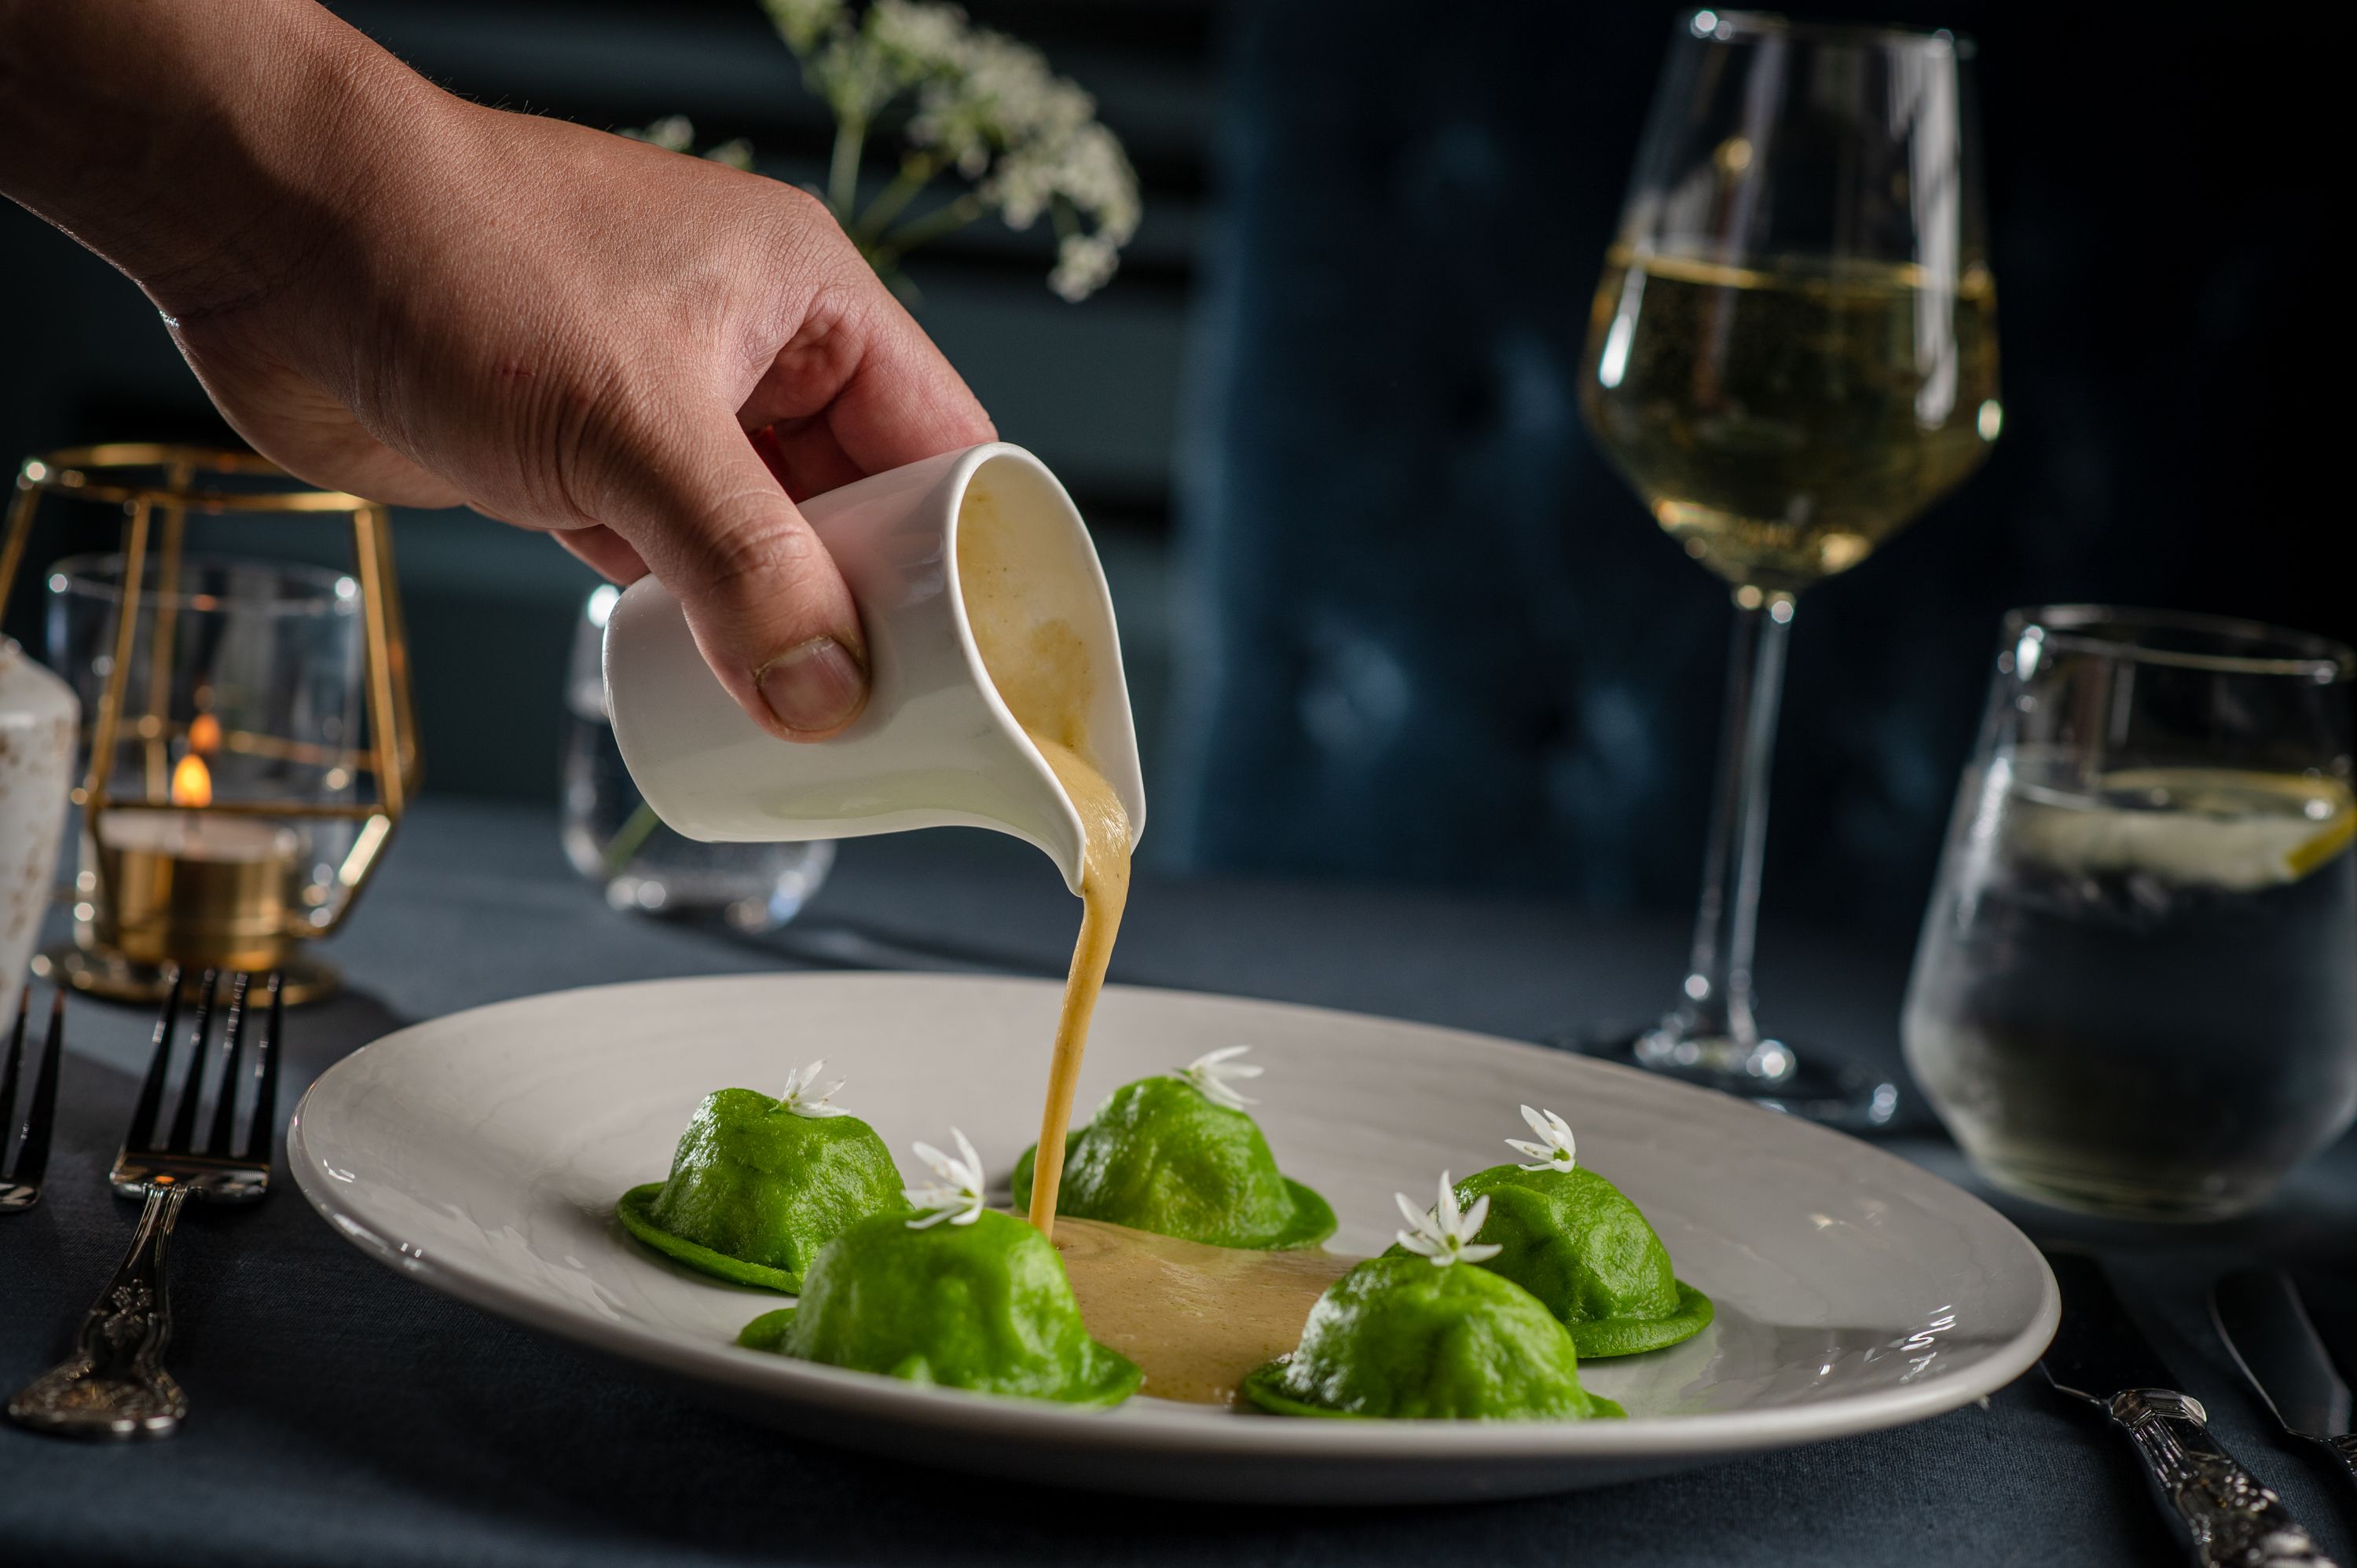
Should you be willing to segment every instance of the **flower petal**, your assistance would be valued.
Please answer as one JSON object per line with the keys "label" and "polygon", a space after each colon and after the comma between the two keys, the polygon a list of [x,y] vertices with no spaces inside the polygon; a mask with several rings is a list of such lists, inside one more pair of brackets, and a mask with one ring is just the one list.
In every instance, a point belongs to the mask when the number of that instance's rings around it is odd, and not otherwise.
{"label": "flower petal", "polygon": [[1490,1208],[1490,1195],[1484,1194],[1464,1213],[1457,1229],[1459,1237],[1469,1241],[1480,1233]]}

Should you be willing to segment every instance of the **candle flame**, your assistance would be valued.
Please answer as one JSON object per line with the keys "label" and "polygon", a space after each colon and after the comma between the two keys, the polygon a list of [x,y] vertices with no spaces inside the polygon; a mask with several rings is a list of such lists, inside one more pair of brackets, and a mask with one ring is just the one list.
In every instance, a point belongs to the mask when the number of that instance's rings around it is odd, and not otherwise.
{"label": "candle flame", "polygon": [[174,769],[170,784],[170,796],[174,806],[204,807],[212,803],[212,788],[209,770],[201,758],[192,753],[183,757]]}
{"label": "candle flame", "polygon": [[219,719],[210,713],[199,713],[189,724],[188,734],[189,746],[195,753],[205,756],[214,754],[221,746],[222,732]]}

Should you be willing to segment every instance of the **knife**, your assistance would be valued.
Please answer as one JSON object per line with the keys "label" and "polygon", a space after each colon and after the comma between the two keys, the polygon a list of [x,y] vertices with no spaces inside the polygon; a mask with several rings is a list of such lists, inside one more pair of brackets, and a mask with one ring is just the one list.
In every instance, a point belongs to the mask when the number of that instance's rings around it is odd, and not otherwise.
{"label": "knife", "polygon": [[2291,1279],[2279,1270],[2256,1270],[2235,1273],[2218,1281],[2212,1293],[2212,1316],[2227,1348],[2287,1433],[2318,1443],[2334,1454],[2357,1481],[2357,1435],[2352,1435],[2352,1395],[2307,1312]]}
{"label": "knife", "polygon": [[2083,1253],[2048,1253],[2063,1300],[2061,1325],[2040,1366],[2055,1391],[2093,1405],[2125,1433],[2140,1458],[2164,1513],[2185,1543],[2197,1568],[2333,1568],[2330,1560],[2274,1492],[2250,1473],[2208,1433],[2206,1411],[2197,1400],[2174,1389],[2169,1369],[2129,1318],[2100,1264]]}

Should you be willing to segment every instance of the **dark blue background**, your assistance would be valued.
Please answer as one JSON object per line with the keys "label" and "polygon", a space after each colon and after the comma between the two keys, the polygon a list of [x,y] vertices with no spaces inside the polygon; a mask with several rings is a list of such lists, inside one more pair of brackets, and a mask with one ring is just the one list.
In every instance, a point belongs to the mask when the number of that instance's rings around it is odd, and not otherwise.
{"label": "dark blue background", "polygon": [[[1098,95],[1145,178],[1147,221],[1113,288],[1078,307],[1046,293],[1044,240],[979,226],[915,260],[919,312],[999,419],[1066,476],[1101,534],[1146,735],[1159,863],[1523,886],[1596,909],[1682,909],[1694,895],[1723,658],[1725,593],[1660,536],[1584,437],[1573,398],[1584,316],[1674,7],[1507,0],[1445,10],[1394,1],[986,0],[974,13],[1043,47]],[[2337,363],[2346,335],[2323,236],[2342,199],[2340,54],[2330,37],[2255,7],[1955,2],[1827,10],[1956,27],[1979,38],[2007,423],[1990,464],[1864,567],[1810,594],[1796,625],[1769,870],[1769,913],[1904,926],[1919,912],[2002,608],[2080,598],[2177,605],[2357,632],[2326,499],[2346,403]],[[601,125],[687,111],[709,138],[750,134],[768,173],[815,179],[827,127],[751,0],[347,0],[340,10],[456,91]],[[564,640],[589,577],[548,543],[451,514],[404,516],[400,531],[433,789],[539,799],[554,793]],[[11,351],[0,385],[0,454],[90,439],[219,431],[136,291],[24,214],[0,209],[0,302]]]}

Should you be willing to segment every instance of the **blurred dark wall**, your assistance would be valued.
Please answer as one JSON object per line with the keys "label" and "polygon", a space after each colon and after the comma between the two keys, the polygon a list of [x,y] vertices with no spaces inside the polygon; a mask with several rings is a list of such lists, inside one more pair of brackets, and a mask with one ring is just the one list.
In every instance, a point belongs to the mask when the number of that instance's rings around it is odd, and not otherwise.
{"label": "blurred dark wall", "polygon": [[[1724,594],[1663,541],[1586,444],[1567,394],[1592,285],[1674,8],[1651,1],[1458,7],[1301,0],[976,0],[975,15],[1034,43],[1097,94],[1146,183],[1146,223],[1112,288],[1078,307],[1047,293],[1045,240],[979,226],[914,260],[920,315],[1014,439],[1034,446],[1070,481],[1103,541],[1150,736],[1173,661],[1195,670],[1218,650],[1200,603],[1171,625],[1170,543],[1216,527],[1306,538],[1348,501],[1347,546],[1445,600],[1450,553],[1512,564],[1464,639],[1486,639],[1553,750],[1540,788],[1458,814],[1438,836],[1403,837],[1379,811],[1330,854],[1298,830],[1282,779],[1231,778],[1219,832],[1172,831],[1207,800],[1202,758],[1350,717],[1298,683],[1302,621],[1274,594],[1263,647],[1224,650],[1294,682],[1247,733],[1189,709],[1176,733],[1192,769],[1153,758],[1159,854],[1207,864],[1539,885],[1600,907],[1682,908],[1693,896],[1722,653]],[[2357,634],[2320,478],[2342,403],[2327,358],[2341,337],[2322,239],[2341,191],[2330,48],[2257,9],[1963,2],[1874,8],[1889,18],[1955,26],[1980,38],[2008,422],[1988,467],[1857,572],[1811,593],[1796,628],[1770,878],[1771,906],[1846,909],[1911,920],[1975,713],[1997,612],[2018,601],[2104,597],[2212,608]],[[488,101],[615,127],[686,112],[706,141],[748,134],[769,174],[815,180],[828,129],[752,0],[351,0],[338,9],[439,81]],[[552,796],[565,644],[588,577],[554,546],[462,514],[404,514],[399,527],[433,789]],[[0,300],[10,353],[0,384],[0,455],[98,438],[224,435],[137,291],[28,216],[0,204]],[[1512,518],[1505,534],[1439,531],[1419,484],[1353,489],[1351,474],[1410,445],[1442,454],[1466,482],[1446,516]],[[1487,196],[1464,185],[1451,119],[1491,126],[1515,179]],[[1628,671],[1604,703],[1582,699],[1571,671],[1617,639]],[[1229,489],[1173,521],[1174,456]],[[1607,854],[1559,824],[1580,816],[1618,824]],[[1276,588],[1315,587],[1327,555],[1308,550]],[[1258,338],[1235,338],[1245,288],[1260,289]]]}
{"label": "blurred dark wall", "polygon": [[[1676,7],[1492,3],[1442,28],[1428,6],[1382,0],[1296,0],[1239,12],[1214,180],[1225,211],[1198,302],[1202,374],[1189,394],[1177,764],[1159,800],[1164,845],[1197,865],[1412,877],[1559,890],[1596,908],[1686,908],[1697,883],[1729,615],[1726,589],[1662,535],[1580,431],[1576,403],[1587,306]],[[1978,38],[2004,367],[2005,434],[1986,468],[1857,570],[1805,595],[1795,624],[1768,866],[1769,907],[1909,928],[1921,908],[2005,607],[2084,598],[2205,609],[2357,634],[2324,497],[2343,398],[2318,362],[2344,334],[2328,284],[2325,229],[2346,179],[2330,153],[2336,68],[2264,16],[2228,9],[1958,4],[1877,7],[1890,19],[1951,26]]]}
{"label": "blurred dark wall", "polygon": [[[1053,66],[1087,85],[1127,145],[1146,188],[1146,218],[1114,286],[1077,306],[1056,298],[1044,285],[1052,250],[1046,225],[1018,235],[987,220],[912,257],[917,314],[981,396],[1007,438],[1032,446],[1063,477],[1098,532],[1122,610],[1133,678],[1150,732],[1166,672],[1164,616],[1170,457],[1210,111],[1214,9],[1208,0],[980,0],[969,13],[1046,50]],[[748,136],[762,173],[805,184],[823,178],[832,125],[753,0],[351,0],[332,7],[442,85],[484,101],[616,129],[686,113],[702,145]],[[554,799],[566,642],[592,577],[560,549],[463,513],[401,514],[395,531],[413,632],[430,789]],[[92,439],[230,439],[136,288],[21,210],[0,201],[0,311],[8,347],[8,373],[0,377],[0,459]],[[38,646],[39,621],[21,595],[6,628]],[[35,560],[98,541],[56,539]]]}

